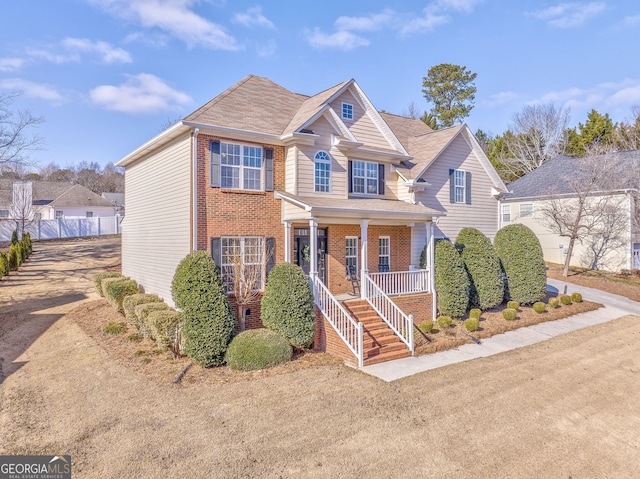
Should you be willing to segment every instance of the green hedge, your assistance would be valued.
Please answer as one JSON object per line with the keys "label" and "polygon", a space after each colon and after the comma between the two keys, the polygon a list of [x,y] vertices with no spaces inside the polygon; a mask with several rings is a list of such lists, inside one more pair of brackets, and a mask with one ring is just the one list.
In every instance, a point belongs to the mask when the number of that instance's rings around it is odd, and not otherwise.
{"label": "green hedge", "polygon": [[499,259],[489,239],[481,232],[474,228],[462,228],[456,240],[456,244],[468,273],[470,284],[470,305],[484,310],[492,308],[503,302],[504,296],[504,282]]}
{"label": "green hedge", "polygon": [[149,303],[138,304],[134,308],[135,316],[136,320],[132,320],[132,323],[140,333],[146,337],[149,337],[151,333],[148,328],[148,323],[147,318],[152,312],[169,310],[169,306],[165,303],[161,302],[153,302]]}
{"label": "green hedge", "polygon": [[105,291],[107,300],[111,306],[119,312],[124,314],[123,305],[123,301],[126,296],[139,293],[139,288],[138,284],[135,280],[125,279],[124,280],[108,282]]}
{"label": "green hedge", "polygon": [[156,343],[159,349],[166,349],[176,342],[177,335],[180,328],[180,313],[174,310],[167,309],[163,310],[150,311],[146,318],[146,324],[149,335]]}
{"label": "green hedge", "polygon": [[526,306],[545,299],[547,278],[542,248],[538,239],[533,231],[523,224],[511,224],[500,229],[497,233],[494,240],[494,246],[507,279],[505,294],[506,300],[514,300]]}
{"label": "green hedge", "polygon": [[172,283],[172,296],[175,304],[182,314],[182,332],[184,340],[184,351],[186,355],[202,366],[209,367],[223,364],[226,350],[233,336],[235,325],[235,320],[231,306],[217,266],[209,254],[204,251],[196,251],[185,257],[180,263],[176,269]]}
{"label": "green hedge", "polygon": [[273,331],[266,329],[255,329],[242,332],[235,337],[230,344],[226,352],[225,361],[230,368],[237,370],[250,370],[263,369],[275,366],[290,360],[292,355],[292,347],[287,339],[281,335]]}
{"label": "green hedge", "polygon": [[102,272],[94,275],[93,278],[94,283],[97,294],[101,297],[106,297],[102,288],[102,281],[107,278],[125,278],[122,274],[115,272]]}
{"label": "green hedge", "polygon": [[308,280],[299,266],[289,263],[281,263],[273,267],[269,275],[261,305],[261,317],[263,325],[267,328],[279,333],[288,339],[293,346],[299,348],[308,347],[312,344],[315,332],[315,314],[313,293]]}
{"label": "green hedge", "polygon": [[128,323],[135,327],[139,330],[140,328],[136,314],[135,307],[141,304],[156,303],[161,302],[158,296],[154,294],[141,293],[130,295],[125,297],[123,301],[123,310]]}
{"label": "green hedge", "polygon": [[463,317],[468,307],[469,301],[470,282],[463,261],[455,246],[449,241],[442,239],[438,239],[435,243],[434,261],[435,263],[435,287],[437,294],[437,303],[439,314],[459,318]]}
{"label": "green hedge", "polygon": [[15,243],[10,245],[9,248],[8,253],[10,268],[11,271],[17,271],[22,261],[22,257],[19,244]]}
{"label": "green hedge", "polygon": [[7,251],[2,250],[4,251],[0,251],[0,277],[4,276],[9,275],[10,271],[10,267],[9,258]]}

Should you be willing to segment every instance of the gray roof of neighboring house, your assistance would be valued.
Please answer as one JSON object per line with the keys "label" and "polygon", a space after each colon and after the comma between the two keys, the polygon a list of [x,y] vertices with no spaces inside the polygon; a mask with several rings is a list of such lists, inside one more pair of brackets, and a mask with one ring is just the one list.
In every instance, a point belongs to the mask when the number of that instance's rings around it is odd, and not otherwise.
{"label": "gray roof of neighboring house", "polygon": [[[58,207],[97,206],[113,207],[113,204],[85,187],[81,185],[60,182],[38,181],[32,181],[32,203],[35,205],[48,205]],[[13,202],[13,186],[14,180],[0,180],[0,204],[9,205]]]}
{"label": "gray roof of neighboring house", "polygon": [[[504,196],[504,200],[512,200],[526,198],[548,197],[554,195],[569,195],[576,192],[571,185],[571,180],[576,173],[584,170],[586,161],[591,161],[601,159],[603,163],[610,172],[611,184],[607,185],[607,190],[618,190],[638,188],[637,173],[640,169],[640,150],[629,151],[588,157],[580,157],[558,156],[548,161],[533,171],[507,185],[510,192]],[[634,175],[626,173],[636,173]]]}
{"label": "gray roof of neighboring house", "polygon": [[123,193],[111,193],[103,192],[101,196],[105,199],[109,201],[114,205],[119,207],[123,207],[124,206],[125,198],[125,194]]}

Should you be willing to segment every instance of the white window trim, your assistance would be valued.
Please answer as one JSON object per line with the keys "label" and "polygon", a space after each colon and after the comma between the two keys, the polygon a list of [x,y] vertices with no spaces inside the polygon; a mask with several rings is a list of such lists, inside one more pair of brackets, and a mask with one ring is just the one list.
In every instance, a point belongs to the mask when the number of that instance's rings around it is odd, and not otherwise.
{"label": "white window trim", "polygon": [[[378,264],[384,264],[388,265],[389,269],[391,269],[391,265],[390,261],[391,257],[391,247],[390,236],[379,236],[378,245],[379,245],[378,260]],[[387,248],[387,253],[383,255],[383,248]],[[386,258],[386,263],[381,262],[382,258]],[[381,241],[386,240],[386,245],[383,245]]]}
{"label": "white window trim", "polygon": [[[341,119],[349,121],[353,121],[354,113],[354,105],[351,103],[346,102],[342,102],[341,107]],[[349,107],[350,108],[346,108],[350,111],[350,116],[345,116],[345,107]]]}
{"label": "white window trim", "polygon": [[[351,188],[353,194],[366,195],[379,195],[379,163],[361,160],[352,160],[352,171],[350,172],[351,178]],[[368,180],[373,178],[368,176],[369,168],[368,170],[368,165],[375,165],[375,192],[368,192]],[[355,171],[356,163],[363,163],[364,176],[356,176]],[[359,178],[363,179],[363,185],[364,191],[356,191],[355,178]]]}
{"label": "white window trim", "polygon": [[[521,203],[519,206],[519,217],[522,218],[534,218],[535,214],[535,208],[534,203],[530,202],[526,203]],[[523,208],[521,207],[525,206],[523,205],[530,206],[531,209],[529,214],[523,214]]]}
{"label": "white window trim", "polygon": [[[221,236],[221,248],[220,255],[221,263],[220,267],[223,283],[226,287],[229,294],[233,294],[235,292],[233,288],[233,281],[229,281],[226,279],[230,268],[233,268],[233,263],[228,263],[224,260],[230,255],[225,255],[225,241],[234,240],[239,240],[240,254],[243,261],[243,267],[247,265],[257,265],[260,267],[261,271],[260,285],[256,290],[260,291],[264,289],[265,281],[266,261],[265,248],[266,242],[264,237],[260,236]],[[247,239],[252,240],[256,240],[260,241],[258,245],[260,258],[258,262],[250,263],[245,262],[245,243]]]}
{"label": "white window trim", "polygon": [[[252,191],[265,191],[264,182],[265,178],[264,167],[264,148],[261,146],[225,141],[220,141],[220,182],[221,188],[226,189]],[[240,160],[239,165],[230,165],[222,163],[225,156],[223,152],[223,145],[231,145],[240,147],[240,153],[239,151]],[[244,156],[245,148],[255,148],[260,150],[260,167],[246,166],[244,164]],[[222,174],[223,168],[231,168],[238,169],[239,171],[238,187],[222,185],[224,180]],[[260,173],[259,188],[245,188],[245,175],[246,171],[259,171]]]}
{"label": "white window trim", "polygon": [[[500,213],[502,222],[511,222],[511,205],[509,204],[503,204],[502,206],[501,204],[501,209]],[[505,209],[508,209],[508,218],[510,219],[504,219],[506,218],[505,213]]]}
{"label": "white window trim", "polygon": [[[358,249],[358,236],[345,236],[345,268],[348,270],[347,266],[349,265],[348,259],[350,258],[355,259],[355,266],[356,274],[359,270]],[[355,254],[349,256],[349,241],[355,241],[355,246],[354,248]]]}
{"label": "white window trim", "polygon": [[[464,170],[456,169],[454,171],[454,203],[462,204],[466,203],[466,173]],[[458,184],[459,175],[461,178],[461,184]],[[460,200],[458,195],[459,191],[461,193]]]}
{"label": "white window trim", "polygon": [[[332,173],[331,164],[332,160],[331,155],[327,152],[323,150],[319,150],[314,156],[314,192],[319,193],[331,193],[332,187]],[[326,191],[319,190],[318,187],[319,186],[317,173],[316,166],[319,163],[328,165],[328,183]],[[319,158],[319,154],[320,156],[327,155],[323,158]]]}
{"label": "white window trim", "polygon": [[64,211],[61,210],[57,210],[55,213],[55,219],[64,219]]}

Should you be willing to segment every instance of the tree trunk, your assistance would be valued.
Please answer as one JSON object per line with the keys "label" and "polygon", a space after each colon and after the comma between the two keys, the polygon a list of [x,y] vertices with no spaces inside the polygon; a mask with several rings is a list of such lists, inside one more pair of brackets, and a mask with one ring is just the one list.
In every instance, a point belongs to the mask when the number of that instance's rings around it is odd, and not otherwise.
{"label": "tree trunk", "polygon": [[563,277],[567,277],[568,275],[569,269],[569,265],[570,263],[573,250],[575,241],[576,238],[572,237],[571,237],[569,241],[569,243],[565,260],[563,272]]}

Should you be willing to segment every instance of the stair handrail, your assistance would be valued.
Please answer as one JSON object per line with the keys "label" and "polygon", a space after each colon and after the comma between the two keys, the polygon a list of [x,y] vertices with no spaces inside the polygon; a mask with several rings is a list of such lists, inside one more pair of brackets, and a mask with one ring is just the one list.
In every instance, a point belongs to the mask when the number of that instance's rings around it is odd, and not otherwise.
{"label": "stair handrail", "polygon": [[413,315],[404,313],[376,283],[369,274],[364,273],[363,296],[380,317],[408,347],[412,355],[414,354],[413,323]]}
{"label": "stair handrail", "polygon": [[363,324],[355,320],[342,304],[335,297],[326,286],[319,278],[309,278],[313,293],[315,302],[321,312],[347,346],[357,358],[358,363],[358,367],[362,368],[364,364],[364,349],[363,345],[364,339]]}

